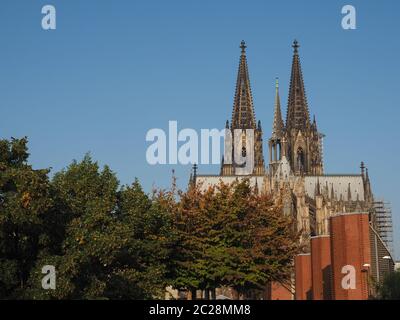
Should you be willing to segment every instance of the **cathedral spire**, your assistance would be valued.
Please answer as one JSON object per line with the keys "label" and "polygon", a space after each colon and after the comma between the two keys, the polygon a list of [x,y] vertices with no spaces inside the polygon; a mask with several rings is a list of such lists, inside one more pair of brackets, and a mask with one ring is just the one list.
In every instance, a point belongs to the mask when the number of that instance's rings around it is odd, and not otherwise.
{"label": "cathedral spire", "polygon": [[273,139],[280,138],[282,137],[284,129],[284,124],[282,118],[280,102],[279,91],[279,82],[278,78],[276,78],[275,91],[275,99],[274,112],[274,116],[272,132],[272,137]]}
{"label": "cathedral spire", "polygon": [[232,129],[256,129],[256,125],[253,102],[250,84],[249,75],[246,56],[246,45],[244,41],[242,41],[240,46],[241,50],[241,54],[237,78],[236,88],[234,102],[232,117]]}
{"label": "cathedral spire", "polygon": [[373,201],[373,196],[370,181],[367,167],[365,170],[366,171],[365,176],[365,189],[367,201]]}
{"label": "cathedral spire", "polygon": [[[246,55],[246,45],[244,41],[242,41],[240,46],[241,52],[237,77],[236,87],[232,115],[232,119],[230,125],[231,133],[238,129],[242,130],[240,138],[233,136],[231,140],[232,144],[232,163],[222,163],[221,170],[222,175],[243,175],[244,173],[241,167],[236,161],[235,157],[241,152],[242,155],[253,154],[254,156],[254,164],[253,171],[245,174],[264,175],[265,171],[263,152],[263,144],[261,122],[256,122],[248,69]],[[245,129],[252,129],[254,134],[253,146],[249,147],[253,149],[251,153],[247,153],[251,150],[246,150],[250,137]],[[225,124],[227,130],[229,123]]]}
{"label": "cathedral spire", "polygon": [[303,130],[310,125],[310,119],[306,96],[305,89],[298,50],[299,45],[295,39],[292,46],[294,50],[293,56],[290,85],[287,110],[286,125],[287,130],[289,131],[293,128]]}

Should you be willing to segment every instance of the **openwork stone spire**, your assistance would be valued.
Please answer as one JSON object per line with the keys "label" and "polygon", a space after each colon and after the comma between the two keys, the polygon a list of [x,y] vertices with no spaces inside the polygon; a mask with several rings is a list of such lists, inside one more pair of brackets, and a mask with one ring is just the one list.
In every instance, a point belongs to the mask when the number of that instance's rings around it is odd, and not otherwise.
{"label": "openwork stone spire", "polygon": [[232,117],[232,129],[237,129],[241,128],[250,129],[256,129],[256,125],[253,102],[250,84],[249,75],[246,56],[246,46],[244,41],[242,41],[240,46],[241,50],[241,54],[238,72],[236,87],[233,110]]}
{"label": "openwork stone spire", "polygon": [[284,132],[284,124],[282,118],[280,102],[279,91],[279,81],[277,77],[276,79],[275,94],[274,115],[273,125],[272,132],[272,139],[277,139],[282,137]]}
{"label": "openwork stone spire", "polygon": [[310,124],[310,119],[304,84],[301,67],[300,60],[298,52],[299,44],[295,39],[292,46],[294,50],[292,65],[290,85],[288,101],[287,115],[286,120],[286,127],[289,132],[292,128],[303,130],[307,128]]}

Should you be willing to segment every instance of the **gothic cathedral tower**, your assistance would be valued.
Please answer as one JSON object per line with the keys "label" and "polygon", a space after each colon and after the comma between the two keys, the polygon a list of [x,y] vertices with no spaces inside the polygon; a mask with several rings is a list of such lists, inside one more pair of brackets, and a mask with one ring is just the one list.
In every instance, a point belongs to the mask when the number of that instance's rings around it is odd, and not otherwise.
{"label": "gothic cathedral tower", "polygon": [[[254,144],[253,148],[254,160],[254,167],[252,175],[265,175],[265,169],[262,145],[262,130],[260,121],[256,122],[248,69],[246,55],[246,46],[244,40],[241,43],[241,53],[237,78],[231,124],[229,126],[229,121],[226,121],[226,129],[230,129],[232,134],[232,144],[233,148],[232,153],[232,163],[225,163],[224,159],[222,159],[221,175],[225,176],[238,174],[237,170],[238,166],[235,161],[235,156],[236,150],[239,150],[244,157],[247,151],[248,152],[246,144],[246,129],[251,129],[254,133]],[[234,130],[242,130],[240,138],[235,140]]]}
{"label": "gothic cathedral tower", "polygon": [[318,132],[315,116],[311,124],[309,113],[303,78],[298,50],[300,44],[295,40],[293,44],[294,49],[291,74],[286,120],[286,124],[284,127],[281,114],[278,87],[278,82],[276,85],[276,91],[274,117],[272,135],[269,141],[270,161],[270,172],[274,173],[278,162],[285,156],[289,162],[292,172],[297,175],[323,175],[322,142],[323,135]]}

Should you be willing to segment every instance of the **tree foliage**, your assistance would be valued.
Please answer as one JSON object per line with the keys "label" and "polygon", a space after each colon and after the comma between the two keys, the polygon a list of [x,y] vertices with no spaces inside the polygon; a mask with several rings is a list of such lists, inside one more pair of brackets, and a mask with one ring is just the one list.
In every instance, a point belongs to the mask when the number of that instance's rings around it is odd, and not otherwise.
{"label": "tree foliage", "polygon": [[[65,169],[58,172],[50,180],[48,170],[34,170],[28,163],[27,137],[22,139],[0,140],[0,299],[142,299],[163,298],[165,287],[170,285],[178,289],[212,289],[222,286],[230,286],[243,293],[262,289],[268,281],[283,279],[290,274],[294,255],[297,250],[297,235],[293,231],[291,220],[281,214],[281,206],[266,195],[255,193],[247,181],[236,182],[231,185],[222,184],[205,189],[200,186],[191,185],[186,191],[177,191],[174,183],[170,190],[156,190],[151,194],[145,193],[137,179],[129,186],[121,186],[114,172],[107,165],[102,168],[88,154],[80,161],[74,161]],[[54,265],[56,270],[56,290],[46,290],[42,289],[42,268],[46,265]]]}
{"label": "tree foliage", "polygon": [[388,300],[399,300],[400,298],[400,271],[398,270],[396,271],[387,273],[383,280],[382,285],[381,283],[378,287],[378,297],[379,299]]}
{"label": "tree foliage", "polygon": [[53,205],[50,184],[47,176],[48,170],[33,170],[31,166],[27,164],[27,138],[22,139],[0,140],[0,298],[17,298],[22,296],[31,271],[40,250],[49,244],[49,237],[46,231],[45,222]]}
{"label": "tree foliage", "polygon": [[282,216],[281,204],[275,204],[269,196],[264,194],[259,194],[249,186],[249,182],[245,180],[228,185],[221,183],[206,190],[202,190],[201,186],[193,186],[186,192],[181,192],[174,213],[174,226],[177,242],[175,246],[175,270],[174,283],[176,287],[191,289],[197,288],[206,289],[214,289],[221,286],[228,286],[236,289],[239,293],[248,294],[252,291],[264,290],[266,283],[275,280],[282,280],[290,277],[294,255],[299,252],[298,241],[298,234],[293,231],[293,221],[288,217]]}

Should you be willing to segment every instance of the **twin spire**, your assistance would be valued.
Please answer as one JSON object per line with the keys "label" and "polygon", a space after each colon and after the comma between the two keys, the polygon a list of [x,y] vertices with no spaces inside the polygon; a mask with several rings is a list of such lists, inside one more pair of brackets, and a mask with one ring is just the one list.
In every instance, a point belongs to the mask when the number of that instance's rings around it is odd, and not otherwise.
{"label": "twin spire", "polygon": [[[297,174],[322,174],[323,170],[322,165],[322,155],[320,139],[320,135],[317,131],[316,122],[311,125],[306,96],[299,55],[299,43],[295,40],[292,45],[293,49],[293,57],[286,120],[286,124],[284,123],[281,110],[278,79],[276,79],[275,90],[274,116],[272,127],[272,136],[269,140],[270,156],[270,166],[275,165],[283,156],[287,157],[291,167]],[[231,124],[227,120],[226,127],[232,130],[239,129],[251,129],[255,130],[255,142],[254,146],[255,164],[254,173],[260,175],[264,173],[264,160],[262,152],[262,146],[263,144],[261,124],[256,122],[248,68],[246,54],[246,45],[243,40],[240,45],[241,52],[237,77]],[[231,175],[235,173],[235,167],[223,164],[222,171],[224,175]],[[304,144],[304,139],[298,141],[298,131],[302,131],[306,137],[311,139],[309,144]],[[242,149],[242,154],[247,151],[243,144],[243,136],[241,141],[237,141],[237,147]]]}
{"label": "twin spire", "polygon": [[[293,128],[303,130],[310,125],[310,119],[304,84],[298,51],[299,45],[296,39],[293,43],[293,57],[289,92],[286,122],[286,128],[289,132]],[[256,129],[256,122],[248,68],[246,56],[246,45],[243,40],[240,45],[241,51],[240,61],[237,78],[231,125],[233,129],[243,128],[252,129]],[[274,117],[272,134],[272,138],[281,138],[285,127],[282,116],[279,93],[279,83],[277,77],[276,81],[275,92]]]}

